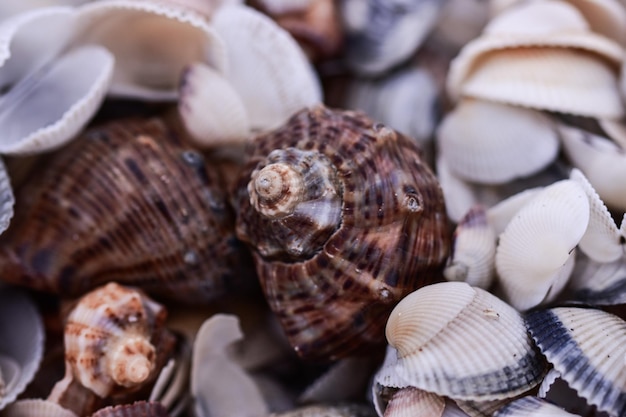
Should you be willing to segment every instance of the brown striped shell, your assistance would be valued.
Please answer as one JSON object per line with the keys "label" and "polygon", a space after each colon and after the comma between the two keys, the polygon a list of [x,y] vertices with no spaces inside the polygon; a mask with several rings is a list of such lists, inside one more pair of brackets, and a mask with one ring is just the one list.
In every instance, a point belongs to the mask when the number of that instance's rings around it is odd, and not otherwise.
{"label": "brown striped shell", "polygon": [[411,140],[357,112],[329,110],[322,105],[297,113],[283,127],[255,139],[249,159],[240,176],[236,197],[238,237],[252,247],[258,274],[268,302],[279,318],[292,346],[303,357],[314,359],[333,359],[351,354],[363,348],[384,342],[384,328],[389,312],[402,297],[416,288],[438,279],[450,245],[442,193],[434,175],[420,157],[420,152]]}
{"label": "brown striped shell", "polygon": [[239,246],[234,234],[234,216],[228,205],[220,176],[205,161],[201,154],[176,142],[174,135],[159,119],[144,120],[130,119],[117,121],[89,131],[55,155],[21,194],[17,204],[20,217],[13,222],[0,246],[1,280],[71,297],[77,296],[109,281],[140,287],[153,296],[187,302],[203,302],[221,295],[238,275],[236,265],[242,264]]}

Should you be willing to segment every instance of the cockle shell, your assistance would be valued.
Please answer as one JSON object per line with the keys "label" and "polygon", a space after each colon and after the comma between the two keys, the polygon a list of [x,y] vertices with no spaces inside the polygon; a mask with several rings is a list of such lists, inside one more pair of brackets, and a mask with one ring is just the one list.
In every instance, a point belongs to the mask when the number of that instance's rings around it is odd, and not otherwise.
{"label": "cockle shell", "polygon": [[582,258],[578,261],[567,288],[570,294],[567,298],[570,303],[576,302],[594,306],[611,305],[618,305],[626,303],[626,258],[621,258],[615,261],[600,263],[587,258]]}
{"label": "cockle shell", "polygon": [[623,364],[626,353],[626,322],[614,315],[599,310],[570,307],[560,307],[551,309],[535,311],[527,315],[526,320],[531,334],[540,350],[568,384],[590,403],[594,405],[600,410],[616,416],[624,415],[626,411],[626,369]]}
{"label": "cockle shell", "polygon": [[234,218],[228,206],[219,173],[209,169],[201,153],[176,143],[171,131],[158,119],[144,120],[118,120],[91,130],[54,156],[25,188],[19,201],[20,215],[2,237],[0,260],[3,269],[2,280],[67,296],[76,296],[112,280],[125,284],[139,286],[149,293],[165,298],[187,302],[205,302],[220,295],[246,273],[237,274],[235,265],[245,265],[234,234]]}
{"label": "cockle shell", "polygon": [[511,220],[523,206],[536,196],[543,187],[536,187],[534,188],[529,188],[513,195],[488,208],[486,213],[490,226],[493,228],[495,235],[499,237]]}
{"label": "cockle shell", "polygon": [[398,361],[395,369],[399,378],[412,386],[457,400],[488,401],[513,397],[526,391],[537,385],[544,373],[544,363],[527,333],[523,318],[515,309],[487,291],[459,282],[443,282],[422,287],[402,299],[393,310],[387,323],[386,334],[389,344],[398,349]]}
{"label": "cockle shell", "polygon": [[550,119],[537,111],[494,102],[471,99],[464,99],[446,116],[436,132],[440,151],[452,170],[460,177],[470,181],[489,184],[506,183],[517,177],[526,177],[539,171],[555,159],[559,148],[559,142],[554,125]]}
{"label": "cockle shell", "polygon": [[569,413],[545,400],[535,397],[527,396],[516,400],[508,404],[499,410],[494,415],[494,417],[576,417],[576,415]]}
{"label": "cockle shell", "polygon": [[419,151],[409,139],[380,124],[376,124],[361,113],[336,111],[317,106],[295,114],[283,127],[255,139],[248,161],[239,179],[236,197],[237,235],[252,248],[259,277],[270,307],[278,316],[291,344],[301,356],[309,358],[337,358],[382,342],[382,329],[388,313],[398,300],[413,289],[438,279],[450,245],[441,190],[432,172],[421,160]]}
{"label": "cockle shell", "polygon": [[576,247],[585,233],[589,220],[590,212],[588,199],[582,187],[572,180],[562,180],[545,188],[520,209],[500,236],[495,258],[498,281],[504,293],[505,299],[518,309],[525,310],[554,299],[563,288],[572,271]]}

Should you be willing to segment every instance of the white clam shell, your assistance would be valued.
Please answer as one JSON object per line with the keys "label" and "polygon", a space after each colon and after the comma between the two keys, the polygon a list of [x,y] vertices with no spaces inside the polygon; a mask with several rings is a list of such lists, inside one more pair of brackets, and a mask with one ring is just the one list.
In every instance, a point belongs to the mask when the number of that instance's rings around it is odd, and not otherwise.
{"label": "white clam shell", "polygon": [[428,392],[412,387],[407,387],[401,389],[393,395],[387,406],[384,413],[384,417],[442,417],[445,406],[445,400],[441,397],[433,393]]}
{"label": "white clam shell", "polygon": [[515,194],[503,200],[487,209],[487,216],[489,223],[492,227],[496,236],[500,236],[515,214],[527,203],[536,196],[538,192],[543,188],[537,187],[535,188],[530,188]]}
{"label": "white clam shell", "polygon": [[527,396],[516,400],[506,405],[495,413],[493,417],[575,417],[576,415],[568,412],[559,407],[554,405],[547,401],[537,397]]}
{"label": "white clam shell", "polygon": [[247,111],[239,94],[222,74],[208,66],[201,63],[194,63],[187,68],[183,75],[180,86],[180,97],[178,107],[183,121],[195,144],[203,148],[208,148],[229,144],[233,145],[245,143],[251,134]]}
{"label": "white clam shell", "polygon": [[626,237],[618,228],[609,211],[606,206],[582,172],[577,169],[573,169],[570,176],[571,179],[576,181],[581,185],[588,197],[590,205],[590,217],[588,227],[579,244],[581,251],[594,260],[600,262],[613,262],[625,255],[625,243]]}
{"label": "white clam shell", "polygon": [[538,347],[566,382],[590,403],[596,406],[600,410],[616,416],[626,414],[626,369],[624,362],[626,355],[626,322],[616,316],[599,310],[570,307],[560,307],[547,310],[534,311],[526,317],[529,330]]}
{"label": "white clam shell", "polygon": [[446,204],[446,213],[451,220],[458,223],[462,218],[478,201],[473,189],[472,185],[468,182],[458,177],[451,169],[446,159],[440,153],[436,160],[436,167],[437,177],[441,186]]}
{"label": "white clam shell", "polygon": [[423,287],[405,297],[393,310],[387,323],[386,331],[387,341],[398,350],[398,363],[396,367],[398,375],[412,386],[456,399],[489,401],[511,397],[526,391],[538,384],[544,372],[542,361],[534,349],[521,316],[515,309],[487,291],[458,282],[444,282]]}
{"label": "white clam shell", "polygon": [[607,206],[622,211],[626,211],[626,150],[622,149],[607,139],[576,128],[560,125],[559,129],[561,136],[563,148],[567,157],[574,166],[582,171],[602,200]]}
{"label": "white clam shell", "polygon": [[12,403],[34,377],[42,359],[45,335],[42,320],[35,305],[26,293],[7,287],[0,287],[0,309],[2,309],[0,316],[0,351],[2,355],[0,362],[0,374],[4,380],[4,392],[0,399],[0,409]]}
{"label": "white clam shell", "polygon": [[445,117],[437,132],[438,143],[443,156],[448,162],[451,169],[460,177],[470,181],[489,184],[495,184],[508,182],[515,178],[528,176],[539,171],[555,159],[559,148],[559,141],[552,121],[538,111],[482,100],[464,99]]}
{"label": "white clam shell", "polygon": [[594,117],[619,118],[624,114],[624,106],[618,92],[616,71],[606,61],[580,49],[552,48],[520,48],[492,51],[482,56],[480,62],[469,74],[459,89],[461,95],[528,107]]}
{"label": "white clam shell", "polygon": [[4,232],[7,229],[14,214],[15,197],[13,191],[6,167],[1,158],[0,161],[0,234]]}
{"label": "white clam shell", "polygon": [[618,0],[566,0],[571,4],[575,6],[583,15],[592,30],[614,40],[622,45],[626,45],[626,8],[624,4]]}
{"label": "white clam shell", "polygon": [[589,259],[578,261],[567,288],[571,294],[571,302],[579,302],[588,305],[617,305],[626,303],[626,259],[622,257],[616,261],[600,263]]}
{"label": "white clam shell", "polygon": [[76,45],[89,44],[93,43],[104,46],[115,56],[116,64],[111,85],[109,91],[110,95],[147,100],[173,100],[177,98],[177,88],[180,76],[185,66],[194,62],[203,62],[222,72],[226,65],[226,54],[224,44],[205,18],[191,10],[159,2],[128,0],[109,0],[95,2],[82,6],[79,10],[79,25],[74,40]]}
{"label": "white clam shell", "polygon": [[460,221],[454,233],[453,242],[453,249],[443,273],[446,279],[450,281],[461,281],[487,290],[493,281],[495,270],[496,234],[488,221],[486,211],[483,206],[475,206]]}
{"label": "white clam shell", "polygon": [[626,150],[626,125],[623,121],[610,119],[599,119],[598,123],[604,132],[611,139],[623,149]]}
{"label": "white clam shell", "polygon": [[251,129],[264,130],[275,128],[285,122],[292,114],[301,109],[321,102],[322,96],[320,84],[308,60],[294,39],[269,18],[246,6],[225,6],[219,9],[212,21],[212,25],[227,46],[227,56],[228,70],[225,75],[242,99],[247,111]]}
{"label": "white clam shell", "polygon": [[520,209],[501,235],[496,252],[496,268],[500,284],[507,300],[517,309],[525,310],[551,300],[561,291],[568,279],[573,267],[574,250],[585,232],[589,221],[589,203],[583,188],[572,180],[562,180],[541,190],[534,198]]}
{"label": "white clam shell", "polygon": [[22,399],[11,404],[0,413],[1,417],[31,417],[35,416],[46,417],[78,417],[75,413],[62,407],[55,402],[42,399]]}
{"label": "white clam shell", "polygon": [[87,46],[73,49],[17,82],[8,93],[0,98],[0,128],[4,133],[0,142],[0,153],[21,155],[47,151],[61,146],[78,134],[96,112],[105,97],[114,67],[114,59],[106,49],[95,46]]}
{"label": "white clam shell", "polygon": [[454,97],[458,97],[464,83],[470,73],[482,64],[479,59],[491,51],[525,47],[547,47],[576,48],[597,54],[596,59],[608,59],[618,66],[622,59],[623,48],[616,42],[603,36],[593,33],[582,15],[574,6],[562,1],[550,0],[552,1],[532,1],[524,2],[503,12],[490,21],[484,29],[482,36],[468,43],[457,57],[452,61],[447,81],[450,94]]}

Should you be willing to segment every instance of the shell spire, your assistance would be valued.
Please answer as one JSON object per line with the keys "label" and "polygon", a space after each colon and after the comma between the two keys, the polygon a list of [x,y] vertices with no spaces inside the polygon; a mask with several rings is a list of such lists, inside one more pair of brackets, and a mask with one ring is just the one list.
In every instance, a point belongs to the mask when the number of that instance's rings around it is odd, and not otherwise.
{"label": "shell spire", "polygon": [[252,248],[258,275],[269,304],[279,318],[292,346],[302,357],[321,360],[332,359],[353,354],[364,348],[384,343],[384,325],[389,312],[402,297],[419,286],[441,279],[441,269],[450,248],[450,238],[441,189],[429,167],[422,161],[419,149],[407,138],[357,112],[332,110],[320,105],[299,112],[280,128],[256,138],[247,163],[238,181],[235,202],[237,213],[237,236]]}

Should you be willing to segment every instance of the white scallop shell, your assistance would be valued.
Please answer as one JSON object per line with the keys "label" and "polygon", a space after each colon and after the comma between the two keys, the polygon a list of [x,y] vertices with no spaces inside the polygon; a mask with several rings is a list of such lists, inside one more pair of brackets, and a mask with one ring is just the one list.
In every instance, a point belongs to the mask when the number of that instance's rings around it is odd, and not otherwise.
{"label": "white scallop shell", "polygon": [[574,167],[571,173],[570,178],[581,185],[588,197],[590,205],[590,217],[588,227],[579,244],[581,251],[594,260],[600,262],[613,262],[620,258],[626,253],[625,248],[625,242],[626,238],[617,226],[606,206],[582,172]]}
{"label": "white scallop shell", "polygon": [[3,417],[31,417],[35,416],[42,417],[78,417],[74,412],[62,407],[55,402],[42,399],[22,399],[11,404],[5,409],[0,414]]}
{"label": "white scallop shell", "polygon": [[626,211],[626,150],[622,149],[607,139],[576,128],[560,125],[559,129],[561,136],[563,148],[567,157],[574,166],[582,171],[605,204],[610,207],[622,211]]}
{"label": "white scallop shell", "polygon": [[225,75],[240,96],[247,111],[251,128],[255,130],[263,130],[275,128],[285,122],[292,114],[301,109],[321,102],[322,96],[320,84],[308,60],[294,39],[269,18],[246,6],[225,6],[219,9],[212,21],[212,25],[227,46],[227,56],[228,70]]}
{"label": "white scallop shell", "polygon": [[106,49],[96,46],[86,46],[73,49],[57,58],[35,72],[28,75],[11,88],[9,92],[0,98],[0,128],[4,133],[0,142],[0,153],[21,155],[48,151],[60,147],[79,133],[97,111],[105,97],[113,71],[114,59]]}
{"label": "white scallop shell", "polygon": [[45,335],[43,323],[36,306],[26,293],[6,286],[0,286],[0,375],[4,382],[2,389],[3,395],[0,396],[0,410],[15,400],[19,394],[23,392],[27,385],[34,378],[42,359]]}
{"label": "white scallop shell", "polygon": [[467,212],[478,202],[470,183],[460,178],[452,172],[446,159],[440,153],[436,160],[436,172],[444,197],[446,204],[446,212],[449,218],[454,222],[458,223]]}
{"label": "white scallop shell", "polygon": [[543,189],[515,215],[501,235],[496,252],[496,269],[500,285],[508,302],[521,311],[551,300],[561,291],[568,279],[573,267],[574,250],[585,232],[589,221],[589,203],[583,188],[572,180],[562,180]]}
{"label": "white scallop shell", "polygon": [[624,362],[626,355],[626,322],[614,315],[599,310],[570,307],[560,307],[547,310],[534,311],[526,317],[529,330],[538,347],[565,381],[591,404],[596,405],[598,409],[617,416],[626,414],[626,369]]}
{"label": "white scallop shell", "polygon": [[387,406],[384,413],[384,417],[442,417],[445,405],[445,399],[433,393],[428,392],[412,387],[405,387],[394,393]]}
{"label": "white scallop shell", "polygon": [[443,273],[447,281],[461,281],[487,290],[493,281],[495,270],[496,234],[488,222],[485,208],[481,206],[475,206],[461,219],[454,233],[452,251]]}
{"label": "white scallop shell", "polygon": [[539,187],[534,188],[530,188],[513,195],[503,200],[491,207],[487,209],[487,216],[489,223],[493,229],[496,236],[500,236],[516,213],[535,196],[543,188]]}
{"label": "white scallop shell", "polygon": [[184,73],[180,84],[178,109],[187,130],[196,145],[202,148],[209,148],[222,145],[232,145],[243,144],[249,139],[251,134],[247,111],[239,94],[222,74],[208,66],[201,63],[194,63],[188,67]]}
{"label": "white scallop shell", "polygon": [[559,146],[558,138],[551,120],[538,111],[480,100],[463,99],[452,112],[448,113],[438,129],[437,136],[440,150],[452,170],[460,177],[470,181],[489,184],[495,184],[508,182],[515,178],[528,176],[539,171],[555,159]]}
{"label": "white scallop shell", "polygon": [[105,47],[115,56],[116,64],[111,85],[109,91],[111,95],[149,100],[173,100],[177,98],[177,88],[181,74],[185,66],[194,62],[202,62],[222,72],[226,69],[226,50],[221,40],[203,16],[188,9],[157,2],[129,0],[107,0],[86,4],[79,9],[79,26],[73,42],[77,45],[96,43]]}
{"label": "white scallop shell", "polygon": [[626,9],[624,4],[618,0],[566,0],[575,6],[583,15],[592,30],[614,40],[622,45],[626,45]]}
{"label": "white scallop shell", "polygon": [[14,214],[15,199],[10,179],[8,175],[6,167],[1,158],[0,161],[0,235],[7,229]]}
{"label": "white scallop shell", "polygon": [[606,135],[622,148],[624,150],[626,150],[626,125],[623,121],[603,118],[596,120]]}
{"label": "white scallop shell", "polygon": [[550,1],[530,1],[519,4],[498,15],[485,26],[482,36],[468,43],[451,63],[448,79],[448,90],[452,97],[457,98],[466,80],[471,73],[483,64],[479,59],[489,52],[513,48],[543,47],[576,48],[595,54],[594,59],[607,59],[617,66],[621,63],[624,50],[617,42],[592,32],[583,16],[573,5],[560,1],[552,0]]}
{"label": "white scallop shell", "polygon": [[461,95],[528,107],[594,117],[619,118],[624,114],[624,106],[618,92],[616,73],[608,62],[580,49],[552,48],[545,48],[520,48],[492,51],[481,57],[480,65],[476,65],[459,88]]}
{"label": "white scallop shell", "polygon": [[516,400],[508,404],[496,412],[493,416],[496,417],[576,417],[577,415],[567,412],[561,408],[556,406],[549,402],[537,397],[527,396]]}
{"label": "white scallop shell", "polygon": [[490,401],[514,396],[530,389],[539,383],[544,372],[542,360],[534,350],[521,315],[510,306],[487,291],[458,282],[446,282],[429,285],[421,288],[402,299],[393,310],[387,323],[386,334],[388,342],[398,350],[397,375],[414,387],[456,399]]}
{"label": "white scallop shell", "polygon": [[582,259],[578,262],[568,285],[568,289],[570,294],[569,301],[582,303],[586,305],[617,305],[626,303],[626,259],[622,257],[616,261],[600,263],[589,259]]}

